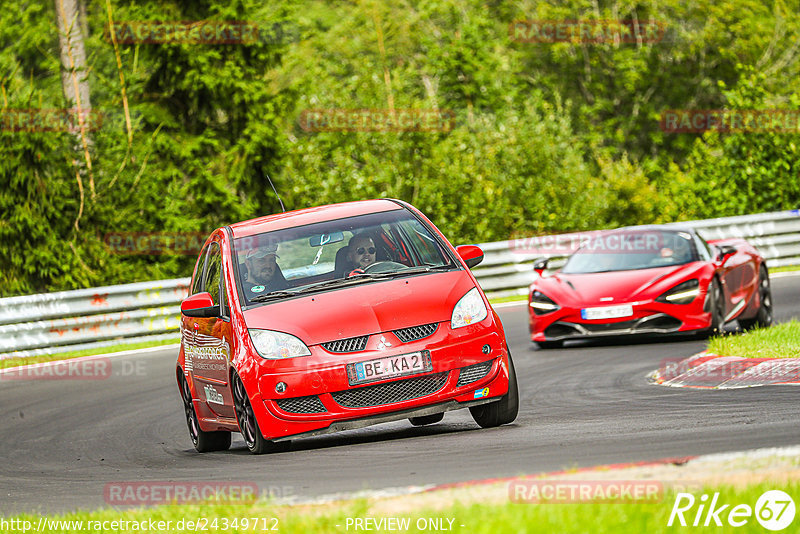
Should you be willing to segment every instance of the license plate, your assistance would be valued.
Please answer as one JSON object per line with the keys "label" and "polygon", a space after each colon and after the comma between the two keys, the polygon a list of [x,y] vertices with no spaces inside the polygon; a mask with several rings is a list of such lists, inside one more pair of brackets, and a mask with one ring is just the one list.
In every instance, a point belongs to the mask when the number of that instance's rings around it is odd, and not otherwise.
{"label": "license plate", "polygon": [[432,367],[430,352],[426,350],[407,354],[386,357],[368,361],[347,364],[347,372],[350,385],[360,384],[395,377],[431,371]]}
{"label": "license plate", "polygon": [[585,308],[581,310],[581,317],[586,320],[606,319],[628,317],[633,315],[633,306],[629,304],[627,305],[622,305],[605,307]]}

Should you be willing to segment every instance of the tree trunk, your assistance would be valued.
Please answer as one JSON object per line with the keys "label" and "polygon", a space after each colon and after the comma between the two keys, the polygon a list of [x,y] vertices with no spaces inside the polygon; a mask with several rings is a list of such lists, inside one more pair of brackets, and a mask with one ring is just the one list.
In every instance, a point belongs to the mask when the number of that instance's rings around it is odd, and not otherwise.
{"label": "tree trunk", "polygon": [[92,198],[96,197],[90,152],[92,142],[88,131],[94,122],[91,112],[90,90],[86,65],[86,55],[80,13],[85,13],[85,6],[80,5],[83,0],[54,0],[60,47],[62,87],[67,107],[74,110],[76,142],[76,151],[82,152],[85,165],[80,163],[80,157],[76,157],[76,170],[78,183],[81,194],[81,212],[83,207],[83,192],[82,175],[89,174],[89,187]]}

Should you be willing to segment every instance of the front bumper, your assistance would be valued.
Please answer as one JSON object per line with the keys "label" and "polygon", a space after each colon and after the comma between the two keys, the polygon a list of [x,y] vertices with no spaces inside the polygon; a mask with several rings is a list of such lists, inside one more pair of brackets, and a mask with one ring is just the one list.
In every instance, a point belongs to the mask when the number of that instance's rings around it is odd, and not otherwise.
{"label": "front bumper", "polygon": [[[258,393],[250,398],[264,437],[273,440],[320,434],[457,409],[496,400],[508,391],[508,353],[503,336],[493,325],[491,319],[481,323],[453,330],[443,321],[432,336],[405,344],[388,332],[372,335],[385,343],[379,348],[372,344],[362,351],[345,354],[331,354],[318,345],[310,347],[313,355],[278,363],[268,362],[258,378]],[[351,386],[347,378],[346,364],[423,350],[430,351],[432,371]],[[286,390],[281,394],[276,393],[276,385],[280,382],[287,384]]]}
{"label": "front bumper", "polygon": [[581,315],[581,307],[562,307],[555,311],[544,315],[536,315],[529,306],[529,324],[532,342],[556,341],[611,336],[638,335],[656,335],[705,330],[711,325],[711,314],[705,301],[706,295],[702,294],[691,303],[682,305],[664,303],[653,300],[629,302],[615,302],[614,304],[631,304],[633,308],[633,316],[614,319],[590,320],[583,319]]}

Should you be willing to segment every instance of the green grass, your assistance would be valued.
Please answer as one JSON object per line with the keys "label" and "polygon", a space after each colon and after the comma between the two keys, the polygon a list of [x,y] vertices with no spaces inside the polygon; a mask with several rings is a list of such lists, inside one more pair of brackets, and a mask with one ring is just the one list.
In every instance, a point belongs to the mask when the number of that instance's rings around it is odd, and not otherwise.
{"label": "green grass", "polygon": [[800,271],[800,265],[786,265],[788,266],[775,267],[769,269],[770,274],[783,272],[787,272]]}
{"label": "green grass", "polygon": [[510,302],[526,302],[528,297],[525,295],[513,295],[511,296],[502,297],[494,298],[489,299],[491,305]]}
{"label": "green grass", "polygon": [[800,322],[794,319],[792,321],[771,326],[767,328],[758,328],[739,335],[728,335],[709,339],[708,350],[713,353],[726,356],[734,356],[754,358],[800,358]]}
{"label": "green grass", "polygon": [[52,354],[0,360],[0,369],[50,361],[63,360],[92,355],[112,353],[116,352],[168,345],[178,343],[179,339],[175,339],[155,340],[142,342],[122,343],[118,345]]}
{"label": "green grass", "polygon": [[[779,489],[789,494],[796,502],[800,496],[800,481],[752,484],[743,488],[724,486],[692,492],[696,504],[683,514],[688,527],[681,527],[677,521],[671,527],[667,525],[677,495],[666,488],[662,501],[654,503],[624,504],[581,503],[575,504],[517,504],[509,502],[494,504],[483,502],[458,502],[434,509],[419,509],[411,513],[406,511],[386,512],[386,503],[376,502],[384,511],[371,511],[374,505],[362,500],[326,505],[293,507],[272,505],[261,500],[253,504],[169,505],[146,509],[119,511],[108,509],[90,512],[79,512],[47,517],[48,521],[83,521],[83,530],[47,523],[44,531],[53,533],[82,532],[101,532],[95,528],[87,528],[89,521],[165,521],[159,532],[181,532],[195,529],[176,530],[177,521],[205,519],[205,532],[262,532],[262,524],[283,534],[296,533],[308,534],[356,532],[352,524],[348,527],[347,519],[371,517],[377,520],[393,517],[410,519],[410,528],[400,532],[421,532],[415,527],[419,518],[441,518],[448,525],[447,519],[453,519],[451,532],[468,533],[638,533],[710,532],[735,533],[765,532],[754,516],[747,518],[747,524],[737,528],[727,524],[727,515],[735,505],[744,504],[754,508],[758,499],[765,491]],[[723,527],[702,527],[704,512],[699,527],[691,527],[703,493],[712,498],[715,492],[719,492],[717,507],[730,504],[719,516]],[[11,520],[30,521],[35,529],[40,517],[31,513],[8,518],[0,526],[4,532],[23,532],[23,528],[12,528]],[[230,528],[230,523],[236,518],[258,518],[258,529],[248,528]],[[103,533],[141,531],[142,529],[128,528],[104,528]],[[784,532],[795,532],[800,516],[796,518]],[[222,528],[227,519],[229,529]]]}

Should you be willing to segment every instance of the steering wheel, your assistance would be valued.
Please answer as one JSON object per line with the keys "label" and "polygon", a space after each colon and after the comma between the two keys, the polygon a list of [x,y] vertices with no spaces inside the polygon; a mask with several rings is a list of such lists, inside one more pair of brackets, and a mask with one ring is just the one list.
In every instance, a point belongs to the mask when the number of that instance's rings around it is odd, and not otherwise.
{"label": "steering wheel", "polygon": [[397,262],[391,261],[380,261],[369,265],[364,270],[365,273],[376,273],[393,272],[409,268],[405,265]]}

